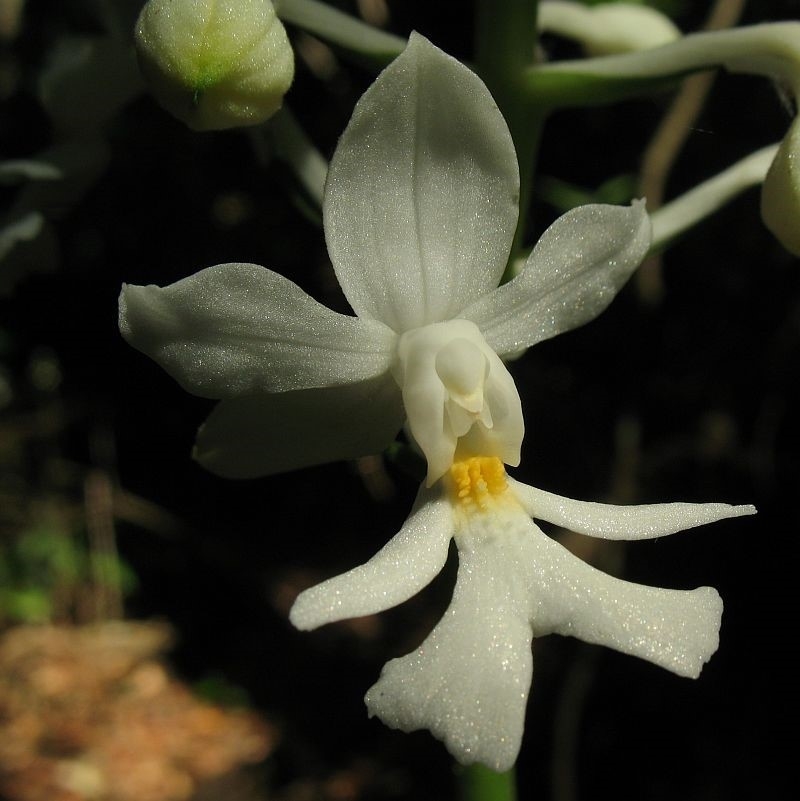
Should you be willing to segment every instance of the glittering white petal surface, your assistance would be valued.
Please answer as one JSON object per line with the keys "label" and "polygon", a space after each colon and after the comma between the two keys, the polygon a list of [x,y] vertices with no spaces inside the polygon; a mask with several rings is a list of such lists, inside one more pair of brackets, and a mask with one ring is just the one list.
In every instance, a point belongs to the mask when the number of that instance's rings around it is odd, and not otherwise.
{"label": "glittering white petal surface", "polygon": [[473,72],[414,33],[405,51],[382,73],[358,103],[331,161],[324,207],[325,229],[329,252],[340,283],[355,313],[380,320],[399,332],[453,317],[472,300],[496,287],[505,266],[517,220],[519,182],[516,155],[507,126],[484,84]]}
{"label": "glittering white petal surface", "polygon": [[533,589],[536,601],[532,619],[535,636],[554,633],[576,637],[587,642],[606,646],[644,659],[680,675],[695,678],[718,646],[722,604],[716,589],[703,587],[690,591],[655,588],[623,581],[609,576],[583,562],[531,524],[534,534],[535,554],[531,564]]}
{"label": "glittering white petal surface", "polygon": [[444,617],[418,649],[402,658],[391,660],[365,698],[370,714],[379,716],[386,725],[406,731],[427,728],[442,741],[457,760],[464,764],[479,762],[501,772],[512,767],[519,750],[532,671],[529,574],[532,558],[530,537],[518,529],[531,523],[521,514],[515,518],[489,521],[489,536],[471,538],[458,531],[459,569],[453,600]]}
{"label": "glittering white petal surface", "polygon": [[755,514],[755,507],[748,505],[733,506],[721,503],[672,503],[626,506],[620,506],[574,500],[538,489],[509,478],[514,494],[531,517],[547,521],[575,532],[599,538],[615,540],[629,540],[650,539],[671,534],[724,519]]}
{"label": "glittering white petal surface", "polygon": [[335,313],[315,301],[292,282],[267,269],[253,264],[224,264],[208,268],[166,287],[125,285],[120,296],[120,330],[129,343],[155,360],[188,391],[209,398],[224,398],[248,392],[283,391],[338,385],[370,379],[388,370],[396,336],[382,324]]}
{"label": "glittering white petal surface", "polygon": [[252,478],[324,463],[378,453],[388,446],[402,427],[404,415],[399,389],[391,376],[381,376],[368,381],[337,387],[268,394],[246,395],[224,400],[219,403],[198,433],[194,455],[197,461],[212,472],[228,478]]}
{"label": "glittering white petal surface", "polygon": [[493,349],[503,357],[591,321],[606,308],[647,253],[651,237],[650,223],[643,202],[635,201],[632,206],[589,205],[575,208],[558,219],[547,229],[536,245],[521,273],[511,281],[472,304],[459,315],[476,323]]}
{"label": "glittering white petal surface", "polygon": [[377,613],[403,602],[428,585],[441,570],[445,562],[454,527],[452,508],[449,502],[439,497],[439,492],[421,488],[414,509],[399,533],[365,564],[300,593],[290,613],[290,620],[298,629],[309,630],[330,622]]}

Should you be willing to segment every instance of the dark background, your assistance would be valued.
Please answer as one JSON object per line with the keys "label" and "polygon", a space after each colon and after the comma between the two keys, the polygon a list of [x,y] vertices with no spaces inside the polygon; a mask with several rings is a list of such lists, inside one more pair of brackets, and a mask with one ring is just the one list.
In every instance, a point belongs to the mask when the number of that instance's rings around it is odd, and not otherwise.
{"label": "dark background", "polygon": [[[443,800],[455,796],[451,759],[427,733],[400,735],[367,718],[361,698],[388,658],[406,653],[425,636],[447,603],[455,565],[421,596],[377,618],[300,634],[287,624],[287,610],[297,590],[365,560],[399,528],[410,506],[416,483],[393,464],[386,466],[390,496],[374,498],[356,466],[337,464],[253,482],[228,482],[207,474],[189,459],[193,436],[212,404],[186,394],[153,363],[121,341],[116,324],[116,301],[121,282],[166,284],[213,264],[238,260],[263,264],[289,277],[321,301],[341,311],[347,308],[332,276],[321,230],[288,199],[297,191],[284,165],[258,163],[247,135],[237,132],[195,135],[143,96],[125,108],[105,129],[112,153],[108,169],[83,199],[58,222],[58,272],[25,278],[0,304],[5,369],[18,391],[5,414],[19,413],[42,401],[24,380],[35,353],[54,353],[63,375],[57,394],[70,420],[30,453],[30,488],[45,482],[35,471],[42,450],[56,450],[71,463],[104,469],[127,496],[147,501],[159,514],[118,520],[118,548],[139,579],[126,611],[133,618],[168,618],[180,634],[172,664],[187,680],[222,675],[282,729],[281,743],[262,775],[276,797],[291,798],[299,780],[318,782],[311,797],[336,797],[324,780],[345,770],[359,776],[358,798]],[[712,801],[794,798],[795,720],[795,571],[799,456],[800,266],[763,228],[754,190],[688,235],[665,255],[661,300],[646,303],[633,280],[605,314],[586,327],[537,346],[511,367],[522,397],[528,432],[517,478],[571,497],[629,502],[720,501],[757,504],[759,515],[601,554],[630,580],[668,587],[717,586],[725,601],[721,647],[697,682],[682,679],[635,659],[554,637],[535,642],[534,682],[519,766],[520,798]],[[783,137],[791,115],[766,80],[721,74],[668,183],[670,198],[755,149]],[[668,96],[554,117],[545,133],[540,172],[593,188],[615,175],[637,172],[639,155],[666,106]],[[344,62],[328,81],[319,80],[298,60],[297,79],[286,101],[327,156],[372,75]],[[31,76],[64,31],[92,33],[94,23],[83,3],[30,1],[23,36],[3,53]],[[472,13],[469,3],[392,2],[390,29],[405,36],[413,27],[456,56],[470,58]],[[6,158],[32,155],[49,143],[52,132],[25,79],[4,97],[0,114],[0,153]],[[744,22],[798,17],[800,2],[750,2]],[[676,19],[685,31],[700,25],[709,3],[691,2]],[[538,200],[531,225],[531,242],[558,213]]]}

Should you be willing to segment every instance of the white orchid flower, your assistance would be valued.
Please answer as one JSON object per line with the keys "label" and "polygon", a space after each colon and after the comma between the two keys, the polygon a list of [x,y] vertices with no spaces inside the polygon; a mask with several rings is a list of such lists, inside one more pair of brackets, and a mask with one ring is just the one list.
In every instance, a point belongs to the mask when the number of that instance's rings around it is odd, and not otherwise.
{"label": "white orchid flower", "polygon": [[421,489],[414,510],[401,531],[367,563],[299,594],[289,618],[299,629],[308,630],[330,622],[379,612],[403,602],[428,584],[443,569],[451,537],[457,542],[459,563],[457,581],[451,605],[438,625],[414,652],[389,662],[365,698],[370,714],[403,731],[427,728],[464,764],[479,762],[499,772],[511,768],[519,751],[532,672],[531,639],[551,633],[567,635],[646,659],[679,675],[696,678],[717,647],[722,605],[718,592],[709,586],[687,591],[647,587],[613,578],[587,565],[545,534],[532,522],[531,516],[595,537],[620,540],[650,539],[726,518],[755,513],[753,506],[678,503],[624,507],[576,501],[527,486],[508,478],[498,457],[475,457],[456,463],[434,487]]}
{"label": "white orchid flower", "polygon": [[499,288],[517,220],[519,183],[516,156],[506,124],[481,79],[418,35],[412,35],[407,48],[378,78],[359,103],[331,161],[324,201],[324,225],[334,270],[356,317],[333,313],[275,272],[250,264],[217,265],[166,288],[125,286],[120,299],[120,328],[129,342],[155,359],[190,392],[223,400],[199,433],[196,455],[203,464],[228,477],[254,476],[381,451],[405,422],[428,462],[428,479],[404,528],[369,563],[301,594],[291,612],[293,623],[304,630],[347,617],[378,612],[405,600],[437,576],[454,537],[460,552],[459,578],[450,611],[416,652],[389,664],[366,698],[371,712],[400,729],[430,728],[463,763],[479,761],[501,771],[512,764],[518,751],[531,672],[531,638],[551,631],[574,635],[643,657],[683,675],[695,676],[716,647],[722,602],[709,587],[687,592],[639,587],[608,577],[579,561],[533,526],[531,515],[605,538],[653,537],[754,510],[750,507],[678,504],[621,509],[571,501],[508,480],[502,463],[517,465],[523,429],[519,395],[501,359],[595,318],[608,304],[650,247],[650,224],[643,207],[586,206],[565,214],[546,231],[517,277]]}
{"label": "white orchid flower", "polygon": [[519,397],[502,358],[592,319],[606,307],[649,249],[651,225],[641,202],[628,208],[596,205],[578,208],[561,217],[544,233],[518,277],[498,288],[508,257],[518,214],[519,170],[509,130],[484,84],[473,72],[415,34],[404,51],[380,76],[360,100],[332,158],[324,198],[324,229],[335,272],[356,317],[338,314],[317,303],[291,281],[252,263],[214,266],[168,287],[126,285],[120,297],[120,328],[127,341],[159,362],[189,392],[222,400],[199,433],[195,456],[206,467],[228,477],[250,477],[379,452],[391,443],[404,421],[427,459],[429,485],[441,477],[452,464],[459,440],[478,454],[498,455],[506,464],[517,465],[524,429]]}

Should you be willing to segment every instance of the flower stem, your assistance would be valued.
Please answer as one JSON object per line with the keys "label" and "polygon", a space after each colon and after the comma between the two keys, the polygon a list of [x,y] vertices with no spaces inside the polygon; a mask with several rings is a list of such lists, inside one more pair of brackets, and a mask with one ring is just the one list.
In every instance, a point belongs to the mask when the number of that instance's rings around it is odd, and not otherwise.
{"label": "flower stem", "polygon": [[406,40],[373,27],[333,7],[316,0],[278,0],[275,4],[276,12],[282,21],[297,26],[354,55],[360,56],[364,63],[377,68],[384,67],[402,52],[406,44]]}
{"label": "flower stem", "polygon": [[605,104],[651,92],[692,72],[723,67],[730,71],[762,75],[785,84],[795,97],[800,96],[800,22],[780,22],[690,34],[661,47],[619,55],[550,63],[529,68],[525,77],[526,91],[540,103],[553,108]]}
{"label": "flower stem", "polygon": [[515,774],[513,769],[503,773],[498,773],[478,764],[474,764],[459,769],[460,801],[517,801]]}
{"label": "flower stem", "polygon": [[516,148],[520,171],[519,219],[509,259],[510,265],[524,248],[533,179],[541,132],[545,117],[543,110],[531,103],[529,94],[524,86],[526,71],[533,65],[537,41],[536,19],[538,6],[537,0],[477,0],[475,25],[477,70],[491,91],[508,125]]}
{"label": "flower stem", "polygon": [[778,150],[779,144],[773,144],[753,153],[717,175],[696,186],[684,194],[651,213],[653,230],[652,253],[661,250],[675,238],[699,223],[703,219],[709,216],[742,192],[763,182],[770,166]]}

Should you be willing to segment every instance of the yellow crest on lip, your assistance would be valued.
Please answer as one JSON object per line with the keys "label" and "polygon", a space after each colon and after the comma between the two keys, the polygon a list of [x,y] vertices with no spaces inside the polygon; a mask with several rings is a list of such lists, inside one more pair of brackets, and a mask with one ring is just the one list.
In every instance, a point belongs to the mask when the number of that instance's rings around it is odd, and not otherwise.
{"label": "yellow crest on lip", "polygon": [[498,457],[473,457],[459,461],[453,463],[450,469],[451,491],[455,497],[454,499],[460,506],[474,509],[485,510],[491,502],[506,492],[507,488],[506,474],[503,463]]}

